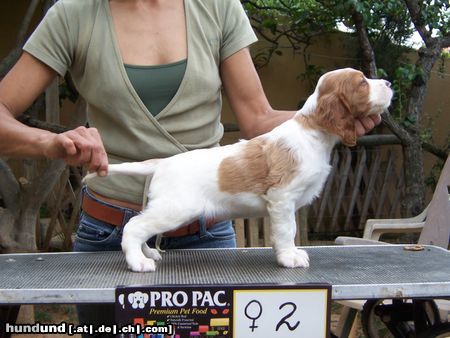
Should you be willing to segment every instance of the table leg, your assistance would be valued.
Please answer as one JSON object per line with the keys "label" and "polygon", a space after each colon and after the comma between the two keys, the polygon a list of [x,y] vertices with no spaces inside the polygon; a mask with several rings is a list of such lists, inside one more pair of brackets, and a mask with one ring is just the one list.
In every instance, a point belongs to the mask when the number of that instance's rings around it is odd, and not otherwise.
{"label": "table leg", "polygon": [[6,333],[6,324],[13,325],[15,324],[17,319],[20,308],[20,305],[0,305],[0,338],[7,338],[11,337],[11,333]]}

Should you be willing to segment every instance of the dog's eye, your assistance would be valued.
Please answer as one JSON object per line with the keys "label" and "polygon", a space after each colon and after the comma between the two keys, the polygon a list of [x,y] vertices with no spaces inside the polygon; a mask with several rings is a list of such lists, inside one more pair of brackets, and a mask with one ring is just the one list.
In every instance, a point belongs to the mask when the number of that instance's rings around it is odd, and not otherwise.
{"label": "dog's eye", "polygon": [[367,80],[363,78],[360,82],[360,86],[364,87],[368,85],[368,84]]}

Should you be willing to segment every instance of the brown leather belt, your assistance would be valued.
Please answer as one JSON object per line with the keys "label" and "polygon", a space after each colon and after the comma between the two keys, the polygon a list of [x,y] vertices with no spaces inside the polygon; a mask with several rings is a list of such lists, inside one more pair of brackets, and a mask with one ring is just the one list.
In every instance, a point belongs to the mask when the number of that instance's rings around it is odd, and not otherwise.
{"label": "brown leather belt", "polygon": [[[125,225],[123,221],[125,216],[125,212],[116,208],[100,202],[94,199],[88,194],[83,194],[82,208],[85,213],[94,218],[115,227],[121,227]],[[200,224],[199,219],[189,224],[184,225],[177,229],[163,234],[166,237],[180,237],[197,234],[200,230]],[[214,220],[207,220],[205,225],[207,229],[217,222]]]}

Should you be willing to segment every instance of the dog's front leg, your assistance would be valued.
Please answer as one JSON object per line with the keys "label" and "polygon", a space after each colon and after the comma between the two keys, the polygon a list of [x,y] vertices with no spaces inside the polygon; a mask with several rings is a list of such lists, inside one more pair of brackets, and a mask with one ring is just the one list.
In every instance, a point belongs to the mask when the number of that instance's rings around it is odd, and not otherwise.
{"label": "dog's front leg", "polygon": [[309,267],[309,258],[305,250],[298,249],[295,245],[296,224],[295,219],[295,207],[294,203],[282,201],[268,201],[267,207],[271,223],[271,238],[276,255],[278,264],[288,268],[305,267]]}

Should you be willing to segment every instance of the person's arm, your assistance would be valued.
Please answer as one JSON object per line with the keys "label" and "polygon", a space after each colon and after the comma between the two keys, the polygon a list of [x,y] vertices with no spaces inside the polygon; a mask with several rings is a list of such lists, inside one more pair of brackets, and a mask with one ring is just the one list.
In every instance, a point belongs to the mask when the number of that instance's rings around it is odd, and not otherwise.
{"label": "person's arm", "polygon": [[51,159],[63,159],[68,165],[86,165],[89,171],[97,171],[101,176],[106,174],[108,160],[98,131],[94,128],[79,127],[61,134],[57,134],[43,130],[29,127],[17,121],[16,117],[26,110],[32,103],[47,87],[57,75],[55,71],[25,51],[15,65],[0,83],[0,140],[0,156],[17,157],[45,157]]}
{"label": "person's arm", "polygon": [[[267,132],[291,118],[295,115],[296,111],[286,111],[273,109],[268,101],[263,89],[261,82],[255,68],[248,48],[244,48],[224,60],[221,64],[220,68],[223,85],[231,107],[236,116],[243,137],[249,139]],[[356,132],[358,136],[362,136],[372,129],[381,122],[381,118],[377,116],[362,119],[356,123]]]}
{"label": "person's arm", "polygon": [[282,111],[274,110],[268,101],[250,55],[248,48],[244,48],[224,60],[221,64],[220,68],[222,81],[227,98],[235,115],[243,137],[249,139],[264,133],[268,132],[278,125],[293,117],[295,113],[294,111]]}

